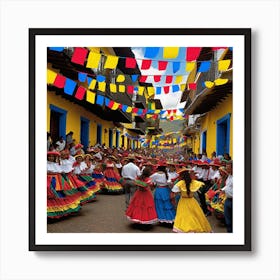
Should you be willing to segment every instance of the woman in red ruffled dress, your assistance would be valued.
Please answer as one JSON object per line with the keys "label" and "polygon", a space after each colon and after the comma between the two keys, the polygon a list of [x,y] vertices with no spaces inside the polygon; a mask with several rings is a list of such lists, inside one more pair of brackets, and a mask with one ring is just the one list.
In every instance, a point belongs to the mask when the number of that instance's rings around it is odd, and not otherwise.
{"label": "woman in red ruffled dress", "polygon": [[126,217],[132,222],[140,224],[155,224],[158,220],[153,197],[151,190],[153,186],[152,180],[149,177],[151,174],[150,168],[145,168],[143,171],[141,176],[136,180],[135,179],[135,184],[138,188],[132,198],[128,207],[126,211]]}

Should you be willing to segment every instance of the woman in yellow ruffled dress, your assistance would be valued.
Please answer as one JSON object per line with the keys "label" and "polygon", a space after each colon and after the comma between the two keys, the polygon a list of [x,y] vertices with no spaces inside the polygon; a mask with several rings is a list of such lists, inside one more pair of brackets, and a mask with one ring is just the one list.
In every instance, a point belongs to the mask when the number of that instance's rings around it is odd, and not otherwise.
{"label": "woman in yellow ruffled dress", "polygon": [[178,171],[180,177],[178,182],[173,186],[172,191],[172,198],[174,198],[176,193],[180,192],[181,195],[178,204],[175,218],[173,228],[173,232],[196,233],[208,233],[212,232],[211,227],[200,206],[196,199],[194,197],[194,193],[202,187],[204,183],[191,179],[190,175],[187,169],[183,167],[182,169]]}

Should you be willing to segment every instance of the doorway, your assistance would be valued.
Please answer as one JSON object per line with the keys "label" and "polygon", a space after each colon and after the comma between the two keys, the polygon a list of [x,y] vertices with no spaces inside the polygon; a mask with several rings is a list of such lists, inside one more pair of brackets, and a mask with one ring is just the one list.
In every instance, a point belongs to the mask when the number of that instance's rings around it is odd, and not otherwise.
{"label": "doorway", "polygon": [[64,136],[63,137],[65,140],[66,132],[66,119],[67,111],[64,110],[51,104],[50,107],[50,131],[51,137],[54,143],[59,140],[60,136]]}
{"label": "doorway", "polygon": [[89,120],[85,118],[81,117],[80,130],[80,141],[82,145],[83,145],[85,150],[88,148],[89,142]]}
{"label": "doorway", "polygon": [[229,153],[230,143],[230,118],[231,114],[227,114],[222,118],[218,120],[217,121],[217,138],[216,147],[217,155],[222,155],[225,153]]}

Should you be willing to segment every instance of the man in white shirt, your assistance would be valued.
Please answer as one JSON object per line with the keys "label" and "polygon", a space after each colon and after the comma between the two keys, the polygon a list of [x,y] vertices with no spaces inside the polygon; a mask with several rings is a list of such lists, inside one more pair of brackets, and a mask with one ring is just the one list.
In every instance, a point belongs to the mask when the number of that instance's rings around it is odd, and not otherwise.
{"label": "man in white shirt", "polygon": [[59,152],[62,152],[60,151],[64,150],[66,143],[67,142],[63,139],[62,135],[56,143],[55,142],[56,146],[56,150]]}
{"label": "man in white shirt", "polygon": [[135,158],[131,156],[130,156],[126,159],[128,159],[128,163],[123,166],[122,169],[121,175],[124,179],[125,200],[126,204],[126,208],[128,207],[130,200],[134,194],[136,190],[136,185],[135,187],[134,181],[137,177],[141,175],[141,173],[139,167],[136,165],[134,163]]}
{"label": "man in white shirt", "polygon": [[222,189],[223,192],[225,192],[226,198],[224,205],[224,213],[225,221],[227,229],[227,232],[232,233],[232,211],[233,191],[233,185],[232,166],[232,161],[231,161],[226,164],[226,170],[228,173],[229,174],[225,182],[225,185]]}

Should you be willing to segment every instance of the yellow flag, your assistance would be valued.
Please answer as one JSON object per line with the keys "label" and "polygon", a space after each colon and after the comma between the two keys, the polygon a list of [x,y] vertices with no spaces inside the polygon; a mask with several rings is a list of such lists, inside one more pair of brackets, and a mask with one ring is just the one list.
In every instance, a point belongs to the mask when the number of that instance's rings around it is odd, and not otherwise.
{"label": "yellow flag", "polygon": [[95,103],[95,99],[96,93],[92,92],[88,90],[87,89],[86,100],[87,101],[93,104]]}
{"label": "yellow flag", "polygon": [[205,86],[208,88],[212,88],[214,86],[214,82],[209,81],[205,81]]}
{"label": "yellow flag", "polygon": [[89,68],[98,68],[99,62],[101,58],[101,54],[99,53],[94,52],[90,52],[88,56],[87,63],[86,67]]}
{"label": "yellow flag", "polygon": [[101,92],[105,92],[106,88],[106,82],[98,82],[98,90],[103,91]]}
{"label": "yellow flag", "polygon": [[115,101],[111,109],[112,110],[117,110],[118,109],[120,104],[116,102]]}
{"label": "yellow flag", "polygon": [[155,103],[153,102],[151,102],[151,110],[155,110]]}
{"label": "yellow flag", "polygon": [[222,60],[218,61],[218,70],[221,71],[226,71],[228,68],[231,62],[231,60]]}
{"label": "yellow flag", "polygon": [[96,81],[97,80],[93,79],[90,84],[89,87],[89,89],[94,89],[96,85]]}
{"label": "yellow flag", "polygon": [[144,91],[144,87],[143,86],[139,86],[138,89],[138,93],[139,95],[143,95]]}
{"label": "yellow flag", "polygon": [[108,69],[106,68],[112,69],[116,68],[116,65],[117,67],[119,57],[110,55],[108,55],[104,66],[104,69]]}
{"label": "yellow flag", "polygon": [[163,58],[168,59],[173,59],[177,57],[179,52],[179,47],[164,47],[163,50]]}
{"label": "yellow flag", "polygon": [[111,82],[110,87],[110,92],[115,93],[117,92],[117,89],[116,84],[112,84]]}
{"label": "yellow flag", "polygon": [[180,86],[180,90],[183,91],[185,90],[186,86],[186,84],[181,84]]}
{"label": "yellow flag", "polygon": [[181,76],[176,76],[175,83],[176,84],[180,84],[182,81],[183,76],[179,75]]}
{"label": "yellow flag", "polygon": [[47,69],[47,84],[53,84],[57,75],[57,73],[51,70]]}
{"label": "yellow flag", "polygon": [[155,110],[154,113],[156,114],[158,114],[162,111],[160,110]]}
{"label": "yellow flag", "polygon": [[155,94],[155,92],[154,87],[149,87],[147,88],[148,92],[148,95],[149,97]]}
{"label": "yellow flag", "polygon": [[119,92],[124,93],[125,91],[125,86],[123,85],[119,85]]}
{"label": "yellow flag", "polygon": [[125,76],[123,75],[118,75],[116,81],[117,82],[124,82],[125,80]]}
{"label": "yellow flag", "polygon": [[186,71],[189,72],[190,72],[194,69],[196,62],[187,62],[186,65]]}
{"label": "yellow flag", "polygon": [[132,107],[130,106],[128,106],[126,110],[127,113],[131,113],[132,111]]}
{"label": "yellow flag", "polygon": [[227,83],[228,81],[228,79],[223,79],[219,78],[214,81],[214,82],[216,86],[222,85]]}

